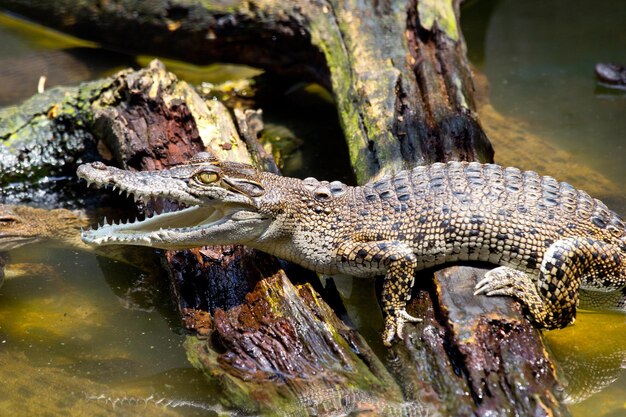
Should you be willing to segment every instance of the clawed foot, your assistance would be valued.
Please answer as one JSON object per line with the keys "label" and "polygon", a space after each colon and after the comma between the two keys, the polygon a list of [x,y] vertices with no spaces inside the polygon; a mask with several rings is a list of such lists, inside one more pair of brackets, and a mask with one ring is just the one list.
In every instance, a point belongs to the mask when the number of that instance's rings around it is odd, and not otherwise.
{"label": "clawed foot", "polygon": [[523,272],[507,267],[499,267],[487,272],[484,278],[476,284],[474,295],[479,295],[483,294],[489,296],[502,295],[523,298],[523,289],[528,279],[527,275]]}
{"label": "clawed foot", "polygon": [[401,340],[403,340],[402,334],[404,325],[408,322],[413,323],[422,322],[421,318],[414,317],[407,313],[405,309],[397,309],[394,314],[387,315],[385,318],[385,329],[383,339],[384,346],[390,347],[396,337]]}
{"label": "clawed foot", "polygon": [[513,269],[509,267],[501,266],[486,273],[484,278],[476,284],[474,294],[477,295],[483,294],[489,296],[494,296],[498,295],[514,297],[524,306],[530,319],[536,323],[541,327],[548,328],[562,327],[568,323],[573,318],[573,310],[564,310],[555,316],[551,311],[547,309],[546,302],[540,295],[536,285],[532,276],[524,272]]}

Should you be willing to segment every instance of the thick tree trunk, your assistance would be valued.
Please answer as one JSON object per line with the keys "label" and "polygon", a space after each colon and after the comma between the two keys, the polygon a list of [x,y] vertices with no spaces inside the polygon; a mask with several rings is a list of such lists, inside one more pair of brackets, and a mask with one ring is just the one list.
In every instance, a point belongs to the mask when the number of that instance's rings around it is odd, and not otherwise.
{"label": "thick tree trunk", "polygon": [[[277,72],[317,81],[333,90],[349,147],[351,160],[359,182],[418,164],[456,159],[490,161],[494,153],[474,114],[472,81],[465,56],[465,47],[458,25],[458,1],[312,2],[259,0],[216,6],[173,1],[145,7],[144,3],[129,2],[85,3],[67,0],[34,7],[28,2],[0,0],[0,4],[69,32],[111,46],[165,54],[195,62],[218,59],[258,65]],[[512,306],[512,300],[489,301],[471,294],[477,271],[460,268],[437,272],[437,286],[419,294],[410,307],[428,318],[425,323],[407,328],[404,344],[396,346],[398,380],[406,399],[422,408],[423,397],[442,415],[483,415],[504,410],[505,415],[567,415],[556,399],[558,387],[540,336]],[[265,302],[288,286],[279,273],[269,287],[254,285],[258,280],[233,279],[223,261],[251,259],[234,249],[219,249],[167,254],[176,289],[183,303],[189,323],[198,327],[215,326],[228,352],[218,361],[224,369],[242,367],[253,372],[238,375],[237,392],[230,401],[241,406],[242,392],[259,399],[256,387],[240,382],[257,374],[254,366],[228,354],[248,352],[266,348],[280,359],[282,353],[268,339],[284,340],[294,332],[289,323],[275,327],[285,333],[275,333],[262,319],[267,315],[234,309],[213,316],[214,324],[198,311],[212,309],[205,301],[225,292],[236,305],[244,303],[243,294],[256,288],[246,300],[249,307],[255,297]],[[189,96],[186,105],[152,97],[144,104],[146,92],[131,92],[130,96],[97,115],[98,136],[114,136],[122,146],[110,146],[119,160],[136,169],[158,168],[183,160],[209,141],[200,127],[194,127],[188,116]],[[355,396],[354,411],[365,405],[378,414],[399,401],[397,387],[380,370],[366,345],[353,346],[345,355],[359,355],[378,382],[365,388],[373,397]],[[345,388],[346,379],[330,379],[320,383],[288,383],[294,398],[302,401],[304,385],[319,393],[336,380]],[[227,285],[204,293],[194,286],[208,268],[223,278],[212,280]],[[211,364],[211,343],[193,345],[204,359],[195,358],[196,363]],[[218,123],[222,136],[239,135],[228,122]],[[245,117],[238,117],[239,132],[254,131]],[[343,343],[319,336],[333,353]],[[270,276],[277,271],[271,265],[257,276]],[[250,411],[267,410],[268,403],[256,403]],[[294,313],[293,309],[271,310],[278,316]],[[528,364],[515,370],[505,365],[519,361]],[[282,375],[279,364],[271,363],[272,373]],[[505,310],[494,313],[492,303],[501,303]],[[139,139],[157,136],[157,142],[147,143]],[[250,329],[264,329],[260,339]],[[220,299],[219,304],[230,307],[229,301]],[[341,330],[330,333],[348,338]],[[316,323],[307,328],[317,334]],[[474,307],[459,306],[462,300]],[[136,36],[117,35],[131,31]],[[156,108],[155,114],[143,112]]]}

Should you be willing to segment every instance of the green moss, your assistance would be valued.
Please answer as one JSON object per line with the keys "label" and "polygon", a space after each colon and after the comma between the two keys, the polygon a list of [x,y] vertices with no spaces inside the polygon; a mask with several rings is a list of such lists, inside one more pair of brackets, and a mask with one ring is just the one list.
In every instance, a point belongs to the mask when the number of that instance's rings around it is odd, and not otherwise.
{"label": "green moss", "polygon": [[92,104],[98,100],[114,83],[114,77],[85,83],[77,87],[56,87],[35,95],[18,106],[0,109],[0,169],[3,173],[1,185],[17,181],[31,183],[36,182],[45,176],[56,175],[72,175],[75,167],[86,153],[96,148],[91,133],[91,126],[93,118]]}
{"label": "green moss", "polygon": [[436,22],[438,28],[444,32],[449,38],[455,41],[459,41],[459,31],[453,5],[451,0],[419,0],[417,7],[421,26],[431,32]]}

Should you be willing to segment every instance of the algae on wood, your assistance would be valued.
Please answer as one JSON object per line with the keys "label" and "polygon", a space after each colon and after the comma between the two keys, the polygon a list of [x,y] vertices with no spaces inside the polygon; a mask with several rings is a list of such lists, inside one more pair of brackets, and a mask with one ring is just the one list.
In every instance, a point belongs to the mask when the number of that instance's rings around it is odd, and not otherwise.
{"label": "algae on wood", "polygon": [[[228,61],[258,66],[274,72],[318,82],[332,90],[350,150],[350,158],[360,183],[373,176],[443,159],[491,161],[493,151],[477,120],[471,95],[471,74],[464,58],[465,46],[443,32],[421,27],[417,0],[380,2],[297,1],[287,2],[272,0],[237,1],[227,3],[176,1],[153,4],[148,11],[141,2],[123,1],[103,5],[77,0],[67,0],[42,4],[12,0],[0,0],[0,6],[83,38],[96,41],[113,48],[169,56],[197,63]],[[448,12],[437,17],[435,26],[452,27],[452,19]],[[459,2],[454,0],[446,7],[458,12]],[[458,24],[458,13],[453,20]],[[126,36],[131,31],[135,36]]]}

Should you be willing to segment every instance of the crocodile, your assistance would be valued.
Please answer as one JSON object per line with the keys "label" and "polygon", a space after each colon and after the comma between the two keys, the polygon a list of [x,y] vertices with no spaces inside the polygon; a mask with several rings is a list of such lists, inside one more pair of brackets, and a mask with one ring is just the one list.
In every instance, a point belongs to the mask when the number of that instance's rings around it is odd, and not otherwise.
{"label": "crocodile", "polygon": [[580,293],[594,293],[592,306],[604,309],[625,310],[626,262],[626,232],[623,220],[598,200],[566,183],[533,172],[474,162],[437,163],[406,170],[360,186],[349,186],[343,183],[284,177],[260,171],[249,165],[219,160],[210,153],[200,153],[185,163],[161,170],[134,172],[109,166],[99,162],[81,165],[77,172],[79,177],[100,187],[110,186],[137,198],[163,198],[182,204],[182,209],[127,223],[111,223],[82,233],[83,242],[97,245],[126,244],[168,249],[190,248],[207,244],[245,244],[323,274],[345,273],[358,277],[384,276],[381,296],[384,324],[383,342],[388,346],[403,335],[404,324],[420,320],[406,312],[413,285],[415,271],[450,262],[486,262],[500,266],[487,272],[475,286],[475,294],[512,296],[521,303],[529,319],[542,329],[562,328],[574,321]]}

